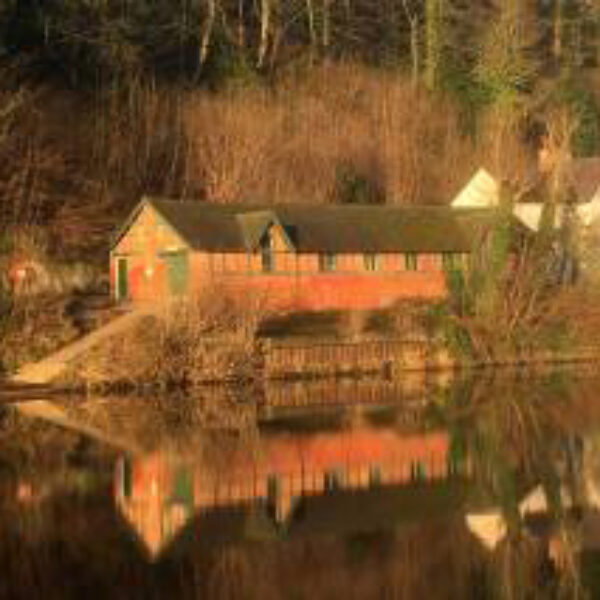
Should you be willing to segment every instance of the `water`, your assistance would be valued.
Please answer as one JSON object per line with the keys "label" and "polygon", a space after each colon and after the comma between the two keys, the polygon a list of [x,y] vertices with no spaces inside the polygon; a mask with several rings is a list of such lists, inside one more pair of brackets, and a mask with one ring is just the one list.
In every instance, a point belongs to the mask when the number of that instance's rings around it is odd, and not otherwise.
{"label": "water", "polygon": [[96,398],[55,400],[49,412],[42,404],[30,406],[28,416],[6,411],[0,421],[0,598],[450,598],[556,598],[600,597],[600,588],[595,589],[600,543],[600,377],[592,372],[551,372],[542,374],[487,373],[453,382],[428,381],[409,392],[387,381],[308,382],[262,390],[205,390],[192,398]]}

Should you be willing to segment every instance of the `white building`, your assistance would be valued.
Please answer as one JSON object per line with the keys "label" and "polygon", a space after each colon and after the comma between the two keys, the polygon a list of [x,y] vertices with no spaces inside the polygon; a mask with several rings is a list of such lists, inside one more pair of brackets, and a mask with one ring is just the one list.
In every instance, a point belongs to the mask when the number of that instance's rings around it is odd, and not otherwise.
{"label": "white building", "polygon": [[[600,157],[580,159],[572,159],[567,170],[566,182],[574,198],[573,207],[581,225],[587,227],[600,217]],[[466,185],[451,202],[451,206],[457,209],[466,208],[477,208],[492,207],[498,205],[500,198],[500,182],[484,168],[480,168]],[[544,205],[543,201],[527,200],[536,194],[526,193],[542,186],[545,178],[540,174],[523,195],[523,200],[515,202],[514,214],[528,227],[534,231],[538,230]],[[565,204],[559,204],[556,208],[556,226],[561,224],[565,210]]]}

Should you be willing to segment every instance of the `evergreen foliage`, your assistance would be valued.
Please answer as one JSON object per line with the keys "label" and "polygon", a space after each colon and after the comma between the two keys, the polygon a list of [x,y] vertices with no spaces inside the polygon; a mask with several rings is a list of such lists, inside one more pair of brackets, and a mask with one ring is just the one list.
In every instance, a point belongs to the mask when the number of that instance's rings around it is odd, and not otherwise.
{"label": "evergreen foliage", "polygon": [[29,67],[43,69],[46,76],[64,76],[74,85],[95,85],[100,75],[106,80],[134,72],[181,78],[189,83],[203,70],[201,46],[207,40],[209,53],[222,56],[218,59],[255,67],[261,28],[266,28],[267,64],[273,68],[297,59],[299,52],[310,51],[312,56],[347,57],[380,64],[409,65],[411,18],[417,29],[423,78],[430,90],[444,87],[448,75],[451,80],[479,65],[480,76],[495,94],[509,89],[528,90],[534,78],[557,60],[567,69],[577,71],[595,66],[598,16],[595,6],[580,0],[537,2],[530,0],[388,0],[376,3],[365,0],[342,2],[271,0],[262,4],[271,8],[267,20],[255,4],[244,0],[162,0],[154,1],[107,0],[102,2],[50,1],[30,0],[20,2],[5,0],[0,7],[0,47],[7,55],[36,57]]}
{"label": "evergreen foliage", "polygon": [[600,149],[600,110],[596,99],[593,93],[578,82],[574,81],[563,84],[561,91],[561,103],[567,107],[575,125],[571,141],[571,146],[574,156],[591,156],[597,154]]}
{"label": "evergreen foliage", "polygon": [[447,272],[448,300],[436,308],[438,321],[450,346],[460,355],[467,355],[488,359],[512,353],[521,346],[533,345],[543,340],[554,346],[557,342],[556,335],[560,337],[568,334],[561,319],[545,314],[547,303],[552,297],[562,279],[557,274],[557,263],[561,257],[560,244],[566,244],[567,234],[554,228],[556,206],[549,199],[544,206],[538,234],[533,237],[522,238],[516,229],[512,211],[512,195],[509,190],[505,190],[493,224],[484,233],[480,244],[473,250],[468,268]]}
{"label": "evergreen foliage", "polygon": [[372,176],[359,171],[350,163],[338,165],[336,172],[336,187],[335,196],[337,201],[346,204],[383,204],[385,199],[384,193],[373,179]]}

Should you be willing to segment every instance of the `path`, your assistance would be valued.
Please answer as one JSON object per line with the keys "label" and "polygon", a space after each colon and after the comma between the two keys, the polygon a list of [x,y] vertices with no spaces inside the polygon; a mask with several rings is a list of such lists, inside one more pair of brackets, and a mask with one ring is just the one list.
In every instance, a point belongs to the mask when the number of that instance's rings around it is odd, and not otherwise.
{"label": "path", "polygon": [[137,307],[129,312],[116,318],[107,324],[95,330],[51,355],[38,362],[24,365],[11,378],[12,383],[48,384],[62,374],[69,364],[102,342],[125,331],[136,324],[140,319],[154,314],[151,307]]}

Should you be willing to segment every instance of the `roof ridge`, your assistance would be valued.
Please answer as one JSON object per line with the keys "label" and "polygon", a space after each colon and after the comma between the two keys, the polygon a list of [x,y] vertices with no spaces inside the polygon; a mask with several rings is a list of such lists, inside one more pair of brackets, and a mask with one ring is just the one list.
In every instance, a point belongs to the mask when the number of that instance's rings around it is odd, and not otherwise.
{"label": "roof ridge", "polygon": [[[218,209],[238,211],[242,214],[265,212],[277,213],[278,209],[313,210],[367,210],[380,211],[385,210],[437,212],[456,212],[450,204],[407,204],[403,205],[393,204],[335,204],[303,203],[289,202],[273,204],[254,204],[242,202],[222,203],[199,199],[158,198],[145,195],[146,200],[151,203],[167,203],[177,205],[193,205]],[[462,213],[470,211],[475,212],[489,212],[490,207],[474,207],[461,208]]]}

